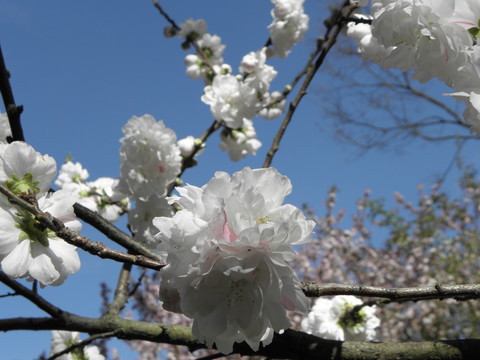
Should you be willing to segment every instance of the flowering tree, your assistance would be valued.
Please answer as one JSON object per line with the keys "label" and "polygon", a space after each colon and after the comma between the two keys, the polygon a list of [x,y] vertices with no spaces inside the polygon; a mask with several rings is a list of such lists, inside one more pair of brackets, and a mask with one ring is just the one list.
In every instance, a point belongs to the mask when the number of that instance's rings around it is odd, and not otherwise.
{"label": "flowering tree", "polygon": [[[466,104],[463,122],[475,132],[479,130],[477,38],[479,17],[476,1],[452,0],[441,4],[431,1],[372,1],[370,16],[359,12],[369,1],[345,1],[325,22],[327,28],[316,49],[292,83],[280,91],[271,91],[270,84],[278,72],[266,62],[273,57],[286,58],[307,31],[309,17],[304,13],[303,0],[273,0],[267,45],[242,57],[238,74],[224,61],[221,37],[208,33],[205,21],[189,19],[177,26],[156,0],[153,4],[166,21],[165,36],[179,38],[183,48],[193,50],[185,58],[187,76],[205,83],[201,101],[210,107],[214,123],[199,137],[190,136],[178,140],[174,131],[150,115],[133,116],[122,129],[119,179],[103,178],[88,182],[88,170],[70,160],[61,166],[58,177],[55,160],[25,144],[20,121],[21,107],[15,104],[3,56],[0,63],[0,86],[7,114],[1,117],[4,143],[0,144],[0,265],[0,281],[49,315],[49,317],[0,319],[0,330],[53,330],[50,358],[101,359],[105,357],[92,341],[112,337],[128,340],[144,359],[165,355],[171,358],[190,357],[189,352],[201,350],[205,359],[231,354],[287,358],[375,358],[382,357],[435,358],[474,358],[480,347],[479,340],[437,340],[446,337],[462,338],[473,336],[478,328],[471,300],[480,297],[476,271],[478,185],[472,176],[464,176],[465,204],[450,200],[436,188],[415,207],[397,196],[399,210],[389,210],[380,202],[362,198],[352,229],[339,229],[340,215],[334,215],[335,191],[330,191],[327,216],[318,219],[307,207],[308,216],[283,200],[293,190],[289,179],[270,166],[285,132],[312,81],[343,30],[356,41],[363,57],[388,69],[413,70],[413,78],[423,82],[436,78],[456,90],[450,95]],[[97,256],[123,263],[112,302],[105,296],[105,312],[98,318],[87,318],[66,311],[45,299],[39,287],[60,286],[81,268],[77,247]],[[182,185],[181,175],[190,167],[196,166],[210,136],[218,130],[222,148],[234,162],[256,153],[262,143],[257,139],[253,118],[257,116],[270,120],[284,116],[261,169],[245,168],[233,174],[218,171],[204,186]],[[386,248],[379,250],[369,244],[365,216],[390,230]],[[81,225],[77,217],[95,228],[126,250],[118,251],[80,235]],[[128,234],[111,224],[122,215],[128,217]],[[148,270],[130,286],[133,265]],[[133,299],[135,312],[122,316],[128,299]],[[449,326],[437,324],[443,316],[450,321]],[[79,332],[91,335],[86,341],[80,341]],[[403,307],[406,301],[419,301],[412,307]],[[431,300],[446,300],[440,305],[431,306]],[[392,343],[398,339],[418,342]],[[318,298],[313,306],[308,298]],[[377,310],[387,308],[386,316]],[[460,305],[450,303],[461,299]]]}

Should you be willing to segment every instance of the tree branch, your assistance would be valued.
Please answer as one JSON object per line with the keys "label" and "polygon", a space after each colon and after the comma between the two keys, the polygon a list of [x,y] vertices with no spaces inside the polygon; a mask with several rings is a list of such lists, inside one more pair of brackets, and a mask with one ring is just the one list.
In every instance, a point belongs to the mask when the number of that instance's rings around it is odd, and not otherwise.
{"label": "tree branch", "polygon": [[304,95],[307,93],[307,89],[313,78],[322,64],[326,56],[333,46],[345,22],[343,21],[358,7],[355,5],[350,5],[343,16],[340,12],[333,12],[330,21],[336,25],[331,36],[328,35],[332,27],[328,27],[325,39],[328,39],[324,47],[321,42],[321,52],[314,64],[308,70],[303,83],[296,96],[289,106],[289,108],[268,152],[262,167],[265,168],[270,166],[276,152],[278,151],[280,142],[292,118],[295,111]]}
{"label": "tree branch", "polygon": [[480,299],[480,284],[447,285],[439,284],[429,287],[399,288],[389,288],[360,285],[351,285],[331,283],[322,284],[312,283],[302,283],[302,289],[306,296],[313,297],[340,295],[351,295],[365,297],[376,297],[390,299],[396,302],[440,299],[452,298],[458,300]]}
{"label": "tree branch", "polygon": [[[454,340],[419,342],[385,343],[353,342],[346,342],[326,340],[294,330],[288,329],[282,334],[276,334],[271,344],[265,347],[261,347],[257,352],[252,351],[246,343],[235,344],[233,353],[244,355],[251,355],[282,359],[355,360],[400,359],[437,360],[477,360],[480,352],[480,340]],[[93,319],[71,316],[66,320],[43,318],[17,318],[0,320],[0,331],[17,330],[64,330],[84,332],[93,334],[112,333],[118,338],[128,340],[141,340],[187,346],[191,352],[205,347],[192,336],[189,327],[174,325],[164,325],[116,318],[102,319]]]}
{"label": "tree branch", "polygon": [[16,106],[13,94],[9,80],[10,74],[7,69],[5,63],[2,50],[0,45],[0,92],[1,92],[5,108],[8,117],[12,135],[11,139],[9,139],[9,142],[17,140],[21,141],[25,141],[21,124],[20,119],[20,115],[23,111],[23,106]]}
{"label": "tree branch", "polygon": [[37,293],[30,290],[16,281],[10,278],[2,271],[0,271],[0,281],[2,282],[13,290],[18,294],[24,297],[34,304],[39,308],[54,318],[62,318],[66,312],[55,306],[51,304],[43,298]]}
{"label": "tree branch", "polygon": [[137,254],[145,256],[154,260],[161,261],[160,257],[156,253],[137,242],[128,235],[106,220],[102,216],[95,212],[76,202],[73,207],[76,215],[81,219],[101,232],[110,239],[123,247],[133,254]]}
{"label": "tree branch", "polygon": [[18,206],[34,215],[37,221],[44,226],[54,231],[57,236],[63,239],[68,243],[78,247],[92,254],[102,258],[106,258],[125,263],[129,263],[143,267],[149,268],[155,270],[161,269],[165,264],[141,255],[132,255],[116,250],[110,249],[100,242],[94,242],[87,238],[69,229],[59,220],[46,212],[42,212],[36,205],[33,205],[12,193],[10,190],[3,185],[0,185],[0,191],[8,198],[9,202]]}

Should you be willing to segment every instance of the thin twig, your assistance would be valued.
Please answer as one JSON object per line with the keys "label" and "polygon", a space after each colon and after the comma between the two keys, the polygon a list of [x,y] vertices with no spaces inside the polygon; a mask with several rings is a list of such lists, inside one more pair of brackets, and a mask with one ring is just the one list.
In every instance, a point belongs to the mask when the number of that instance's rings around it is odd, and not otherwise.
{"label": "thin twig", "polygon": [[343,16],[342,16],[340,12],[334,14],[340,14],[339,18],[334,19],[335,27],[331,36],[329,36],[330,27],[327,30],[327,34],[324,39],[328,39],[320,54],[314,64],[309,68],[301,87],[298,92],[294,100],[290,104],[286,115],[274,139],[269,151],[267,153],[264,163],[262,167],[265,168],[270,166],[276,152],[278,151],[280,142],[291,120],[293,115],[301,100],[306,93],[309,86],[313,78],[322,64],[326,56],[335,43],[338,36],[344,24],[344,19],[350,15],[356,8],[356,5],[350,5]]}
{"label": "thin twig", "polygon": [[78,203],[74,203],[74,210],[77,217],[89,224],[101,232],[110,239],[123,247],[133,254],[142,255],[155,260],[161,261],[160,257],[156,253],[134,240],[128,235],[109,222],[96,212],[93,211]]}
{"label": "thin twig", "polygon": [[108,333],[98,334],[91,336],[85,340],[79,342],[67,347],[63,350],[52,355],[48,358],[45,360],[53,360],[65,354],[67,354],[77,349],[81,349],[87,345],[98,339],[113,337],[116,334],[113,332],[106,332]]}

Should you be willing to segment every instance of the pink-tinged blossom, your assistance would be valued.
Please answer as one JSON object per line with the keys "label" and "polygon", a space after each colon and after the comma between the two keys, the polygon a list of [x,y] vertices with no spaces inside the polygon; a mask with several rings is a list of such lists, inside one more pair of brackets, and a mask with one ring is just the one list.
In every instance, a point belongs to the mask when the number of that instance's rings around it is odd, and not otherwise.
{"label": "pink-tinged blossom", "polygon": [[[69,274],[76,273],[80,267],[80,261],[75,247],[67,243],[62,239],[56,236],[54,232],[48,229],[43,229],[33,215],[13,207],[1,206],[0,211],[0,256],[2,269],[9,277],[18,278],[28,277],[39,281],[43,286],[48,285],[58,286],[63,283]],[[76,199],[67,192],[60,190],[54,193],[44,195],[38,199],[38,206],[41,211],[49,213],[63,222],[65,226],[76,232],[81,231],[81,224],[76,218],[72,207]]]}
{"label": "pink-tinged blossom", "polygon": [[176,135],[174,131],[166,127],[162,121],[156,122],[152,116],[147,114],[140,117],[133,116],[122,129],[125,136],[119,140],[122,144],[120,151],[120,158],[121,162],[119,184],[119,192],[130,195],[132,199],[146,199],[154,193],[160,196],[164,196],[169,185],[174,182],[181,169],[181,160],[180,151],[176,144]]}
{"label": "pink-tinged blossom", "polygon": [[231,353],[234,342],[246,341],[253,350],[257,350],[261,341],[265,345],[270,344],[274,333],[291,326],[285,310],[296,310],[302,312],[308,311],[308,301],[298,286],[298,278],[287,263],[295,259],[296,255],[291,247],[308,242],[314,223],[307,220],[301,211],[292,205],[282,205],[285,197],[291,190],[290,180],[272,168],[252,170],[245,168],[231,177],[223,172],[217,172],[209,182],[201,188],[189,185],[178,189],[180,196],[171,197],[170,202],[175,202],[182,208],[171,218],[154,218],[153,223],[160,231],[157,237],[161,243],[160,247],[168,253],[167,265],[161,272],[162,279],[160,294],[165,309],[182,312],[193,320],[193,334],[210,348],[214,344],[222,353]]}
{"label": "pink-tinged blossom", "polygon": [[377,340],[377,329],[380,325],[380,321],[374,314],[377,307],[364,306],[359,311],[353,312],[354,307],[363,303],[361,300],[353,296],[336,296],[331,299],[322,298],[318,298],[307,317],[302,320],[301,325],[303,331],[320,337],[326,339],[345,341],[372,341]]}

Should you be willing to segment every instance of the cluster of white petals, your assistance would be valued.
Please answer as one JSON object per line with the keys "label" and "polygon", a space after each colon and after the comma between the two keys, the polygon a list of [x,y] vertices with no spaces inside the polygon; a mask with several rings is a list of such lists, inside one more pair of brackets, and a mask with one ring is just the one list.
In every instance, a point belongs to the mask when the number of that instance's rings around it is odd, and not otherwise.
{"label": "cluster of white petals", "polygon": [[[77,272],[80,267],[80,261],[75,247],[58,238],[55,233],[48,229],[44,229],[37,221],[32,214],[15,207],[2,198],[0,202],[0,261],[2,270],[9,276],[13,278],[21,278],[25,277],[39,281],[42,286],[49,285],[57,286],[63,283],[68,275]],[[34,150],[31,146],[23,142],[14,142],[10,144],[0,144],[0,183],[5,184],[14,194],[34,194],[39,208],[42,212],[47,212],[61,221],[70,229],[77,232],[81,230],[81,224],[76,218],[72,207],[76,200],[68,191],[58,191],[52,194],[47,192],[56,174],[56,161],[47,155],[42,155]]]}
{"label": "cluster of white petals", "polygon": [[88,171],[78,162],[68,161],[62,165],[55,183],[58,188],[69,192],[77,198],[77,202],[91,210],[99,213],[102,217],[111,222],[117,221],[120,215],[130,207],[130,203],[126,195],[118,190],[118,186],[119,180],[106,177],[99,178],[95,181],[87,182],[89,175]]}
{"label": "cluster of white petals", "polygon": [[233,130],[225,127],[220,136],[221,138],[220,149],[223,151],[228,151],[229,158],[233,161],[237,161],[247,156],[248,154],[255,155],[257,151],[261,146],[261,142],[256,137],[256,132],[252,121],[244,118],[243,125],[240,129]]}
{"label": "cluster of white petals", "polygon": [[304,0],[272,0],[272,2],[275,6],[271,13],[274,21],[269,25],[270,37],[273,47],[273,54],[283,59],[290,53],[290,49],[298,42],[302,40],[304,35],[308,30],[308,25],[309,17],[304,12],[303,6]]}
{"label": "cluster of white petals", "polygon": [[221,38],[217,35],[212,35],[207,32],[207,26],[204,19],[195,20],[189,19],[180,24],[180,29],[176,34],[181,38],[186,38],[186,42],[182,46],[186,49],[190,48],[190,42],[195,42],[196,48],[202,50],[194,54],[188,54],[185,58],[186,74],[193,79],[204,79],[208,85],[216,74],[228,74],[232,69],[226,64],[224,64],[223,53],[225,49],[225,45],[221,43]]}
{"label": "cluster of white petals", "polygon": [[127,194],[133,199],[147,200],[150,195],[166,196],[167,187],[174,182],[181,169],[182,158],[176,142],[176,135],[174,131],[165,127],[162,121],[156,122],[152,115],[144,115],[140,117],[133,116],[122,129],[125,136],[119,140],[122,144],[120,151],[120,158],[121,162],[119,183],[118,187],[121,192]]}
{"label": "cluster of white petals", "polygon": [[8,117],[6,113],[0,113],[0,143],[7,143],[6,138],[11,135],[11,131],[9,122]]}
{"label": "cluster of white petals", "polygon": [[366,60],[374,61],[385,68],[397,68],[403,71],[413,70],[413,78],[423,83],[435,77],[456,90],[451,95],[466,103],[467,107],[464,113],[464,118],[471,123],[473,132],[480,132],[480,117],[476,103],[475,95],[480,93],[480,48],[478,44],[480,12],[477,0],[451,0],[443,1],[421,0],[372,0],[371,12],[372,24],[349,24],[347,33],[357,41],[357,47]]}
{"label": "cluster of white petals", "polygon": [[[53,330],[52,334],[50,356],[52,356],[61,352],[67,348],[80,342],[80,334],[77,332],[64,331],[58,330]],[[61,360],[105,360],[105,358],[100,352],[99,348],[96,346],[87,346],[85,347],[78,347],[66,354],[56,357],[56,359]]]}
{"label": "cluster of white petals", "polygon": [[375,316],[376,306],[364,306],[358,311],[352,311],[354,307],[363,303],[361,300],[353,296],[342,296],[334,296],[332,299],[318,298],[307,317],[302,320],[301,324],[302,330],[308,333],[327,339],[342,341],[373,341],[378,340],[377,328],[380,326],[380,320]]}
{"label": "cluster of white petals", "polygon": [[291,190],[291,184],[288,178],[281,175],[273,168],[252,170],[246,168],[230,177],[227,173],[219,172],[202,188],[189,185],[177,189],[181,195],[169,198],[170,203],[176,203],[181,209],[172,218],[160,217],[153,220],[154,224],[160,231],[156,237],[160,242],[159,248],[168,254],[167,265],[161,272],[162,279],[160,293],[164,309],[180,312],[193,319],[193,334],[210,348],[214,343],[222,353],[231,353],[234,342],[246,341],[253,350],[257,350],[261,341],[265,345],[270,344],[274,333],[291,326],[285,310],[297,310],[305,313],[308,309],[308,301],[298,286],[298,278],[287,262],[294,260],[297,256],[291,246],[302,244],[310,239],[314,223],[307,220],[299,209],[291,205],[282,205],[285,197]]}
{"label": "cluster of white petals", "polygon": [[158,241],[153,237],[158,233],[158,229],[152,223],[153,218],[162,216],[169,217],[173,216],[173,211],[171,207],[164,196],[161,197],[155,194],[154,194],[145,201],[137,199],[135,203],[135,207],[128,212],[128,221],[130,229],[134,235],[134,239],[152,249],[156,249],[158,246]]}

